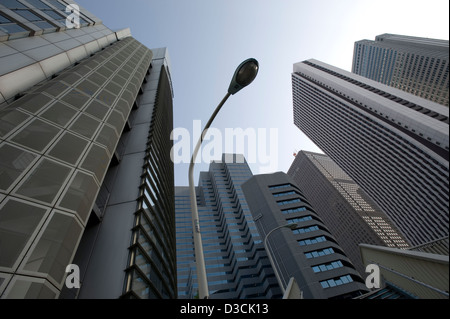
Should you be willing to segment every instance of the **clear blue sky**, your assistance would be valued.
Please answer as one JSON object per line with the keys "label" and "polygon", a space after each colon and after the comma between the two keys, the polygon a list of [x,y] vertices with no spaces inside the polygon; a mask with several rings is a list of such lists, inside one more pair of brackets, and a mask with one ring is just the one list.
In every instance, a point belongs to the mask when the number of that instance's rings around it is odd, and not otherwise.
{"label": "clear blue sky", "polygon": [[[168,47],[171,63],[171,72],[174,88],[174,127],[183,127],[192,132],[194,120],[201,120],[203,126],[226,92],[231,78],[239,63],[249,57],[257,58],[261,66],[258,76],[251,85],[229,99],[212,125],[224,134],[226,128],[263,129],[278,128],[278,138],[273,163],[278,162],[274,170],[287,171],[293,160],[293,152],[300,150],[321,152],[293,123],[291,76],[293,64],[307,59],[314,58],[349,71],[351,67],[354,42],[363,39],[374,39],[377,34],[388,33],[443,39],[449,40],[449,0],[414,1],[410,0],[308,0],[119,0],[75,0],[78,4],[100,18],[112,31],[129,27],[134,37],[149,48]],[[176,164],[175,169],[175,182],[177,186],[187,186],[188,164]],[[258,160],[249,164],[254,174],[266,172],[267,168]],[[208,170],[208,163],[196,164],[196,182],[199,170]]]}

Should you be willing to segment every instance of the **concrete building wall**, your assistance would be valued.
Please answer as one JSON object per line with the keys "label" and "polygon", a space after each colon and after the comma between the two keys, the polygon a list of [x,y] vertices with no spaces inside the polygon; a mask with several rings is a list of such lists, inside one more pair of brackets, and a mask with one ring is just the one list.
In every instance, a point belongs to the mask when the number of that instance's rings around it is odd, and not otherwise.
{"label": "concrete building wall", "polygon": [[[279,272],[282,286],[286,288],[290,279],[294,277],[305,299],[353,298],[367,291],[362,279],[345,253],[293,180],[284,173],[278,172],[272,174],[256,175],[242,185],[251,212],[262,238],[267,238],[267,253],[273,257],[275,267]],[[298,225],[293,229],[281,228],[271,233],[276,228],[285,225],[290,225],[294,223]]]}
{"label": "concrete building wall", "polygon": [[391,247],[396,247],[404,249],[409,247],[404,237],[391,220],[367,194],[335,163],[327,155],[302,151],[297,154],[287,173],[298,185],[315,209],[318,214],[336,238],[361,275],[365,275],[365,269],[360,254],[359,244],[363,243]]}

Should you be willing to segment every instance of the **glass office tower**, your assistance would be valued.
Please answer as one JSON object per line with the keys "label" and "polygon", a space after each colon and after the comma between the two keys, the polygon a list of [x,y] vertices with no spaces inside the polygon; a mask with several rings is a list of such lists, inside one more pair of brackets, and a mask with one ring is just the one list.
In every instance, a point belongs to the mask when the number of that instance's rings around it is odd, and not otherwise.
{"label": "glass office tower", "polygon": [[333,161],[327,155],[304,151],[299,151],[287,173],[296,183],[337,240],[361,275],[365,273],[365,267],[362,263],[359,244],[363,243],[404,249],[410,247],[404,237],[391,220],[371,198],[362,190],[360,186]]}
{"label": "glass office tower", "polygon": [[392,220],[412,245],[417,245],[448,236],[449,220],[449,108],[363,77],[337,68],[316,60],[308,60],[294,65],[294,71],[292,75],[294,118],[294,123],[356,182],[378,205]]}
{"label": "glass office tower", "polygon": [[[281,292],[268,259],[240,185],[253,176],[247,163],[242,155],[224,154],[221,162],[212,162],[208,172],[201,172],[198,186],[196,190],[200,223],[210,298],[215,299],[230,299],[281,298]],[[198,290],[192,229],[192,218],[189,191],[189,187],[175,187],[176,211],[178,288],[179,298],[186,299],[196,298]]]}
{"label": "glass office tower", "polygon": [[392,34],[383,34],[376,36],[375,41],[369,40],[363,40],[355,42],[352,69],[354,73],[415,95],[449,107],[449,41]]}
{"label": "glass office tower", "polygon": [[[175,242],[173,191],[173,164],[170,159],[172,119],[172,90],[167,49],[150,50],[131,36],[129,30],[111,31],[97,18],[81,8],[79,29],[70,29],[65,23],[67,2],[54,0],[0,1],[0,266],[0,298],[117,298],[121,297],[176,298]],[[65,286],[66,267],[72,264],[78,265],[80,289]]]}

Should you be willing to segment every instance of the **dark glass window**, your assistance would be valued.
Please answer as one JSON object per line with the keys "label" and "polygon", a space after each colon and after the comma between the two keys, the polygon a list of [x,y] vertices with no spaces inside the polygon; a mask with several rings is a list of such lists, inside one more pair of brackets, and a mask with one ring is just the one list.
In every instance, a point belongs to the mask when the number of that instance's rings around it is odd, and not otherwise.
{"label": "dark glass window", "polygon": [[288,225],[289,224],[297,223],[311,220],[313,219],[312,216],[308,216],[310,215],[302,217],[289,219],[287,221]]}
{"label": "dark glass window", "polygon": [[269,186],[269,189],[274,190],[272,189],[287,188],[292,186],[289,184],[285,184],[281,185]]}
{"label": "dark glass window", "polygon": [[297,193],[294,191],[287,191],[289,192],[285,192],[273,194],[274,197],[278,197],[282,196],[293,195]]}
{"label": "dark glass window", "polygon": [[28,3],[32,6],[39,9],[50,9],[50,7],[42,2],[43,1],[37,0],[27,0]]}
{"label": "dark glass window", "polygon": [[293,200],[280,201],[276,203],[280,206],[285,205],[286,205],[294,203],[301,202],[301,200],[299,199],[291,199]]}
{"label": "dark glass window", "polygon": [[66,20],[66,18],[62,16],[62,15],[58,13],[54,10],[50,9],[51,10],[42,10],[43,12],[52,18],[58,21],[61,20]]}
{"label": "dark glass window", "polygon": [[0,3],[10,9],[19,9],[17,8],[24,9],[28,8],[24,5],[20,3],[16,0],[2,0],[2,3]]}
{"label": "dark glass window", "polygon": [[[61,3],[56,0],[49,0],[48,2],[53,6],[58,9],[64,18],[64,20],[66,19],[71,12],[66,12],[66,10],[67,6]],[[81,16],[82,14],[82,12],[80,12],[80,24],[81,26],[85,26],[89,25],[90,22],[86,20],[87,18],[83,16]],[[41,1],[39,0],[34,0],[37,1]]]}
{"label": "dark glass window", "polygon": [[0,30],[8,34],[18,33],[22,32],[26,32],[27,30],[0,14]]}
{"label": "dark glass window", "polygon": [[11,23],[11,21],[5,17],[1,15],[0,16],[0,24]]}
{"label": "dark glass window", "polygon": [[350,275],[345,275],[347,276],[342,276],[338,278],[334,278],[320,282],[323,288],[328,288],[337,286],[350,283],[354,281]]}
{"label": "dark glass window", "polygon": [[306,211],[306,207],[299,207],[295,208],[283,210],[282,211],[283,214],[290,214],[299,212],[304,211]]}
{"label": "dark glass window", "polygon": [[54,26],[37,15],[29,10],[12,10],[16,13],[32,23],[41,29],[45,30],[44,33],[56,31],[56,27]]}
{"label": "dark glass window", "polygon": [[292,231],[295,234],[301,234],[314,231],[319,230],[319,227],[317,225],[313,225],[313,226],[302,228],[296,229]]}
{"label": "dark glass window", "polygon": [[51,24],[45,21],[38,21],[36,22],[32,22],[41,29],[49,29],[51,31],[56,31],[56,27],[55,27]]}
{"label": "dark glass window", "polygon": [[29,10],[15,10],[13,11],[23,17],[29,21],[33,22],[36,21],[40,21],[43,19],[33,13]]}
{"label": "dark glass window", "polygon": [[326,241],[326,237],[324,236],[318,236],[320,237],[310,238],[303,240],[298,241],[298,243],[300,246],[311,245],[322,242],[324,242]]}
{"label": "dark glass window", "polygon": [[49,3],[53,6],[59,9],[64,11],[66,9],[66,5],[65,5],[61,3],[56,0],[50,0],[46,1]]}

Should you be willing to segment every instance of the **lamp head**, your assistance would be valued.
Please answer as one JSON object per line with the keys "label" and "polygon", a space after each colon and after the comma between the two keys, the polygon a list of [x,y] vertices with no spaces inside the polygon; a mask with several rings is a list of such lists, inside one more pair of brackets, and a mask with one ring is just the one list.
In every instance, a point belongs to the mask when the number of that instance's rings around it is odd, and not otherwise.
{"label": "lamp head", "polygon": [[243,88],[249,85],[256,77],[258,73],[259,68],[259,64],[257,60],[253,58],[250,58],[241,63],[236,70],[234,74],[229,87],[228,92],[233,95],[239,91]]}
{"label": "lamp head", "polygon": [[286,225],[283,227],[290,228],[292,230],[296,229],[298,226],[298,224],[297,223],[293,223],[291,224]]}

